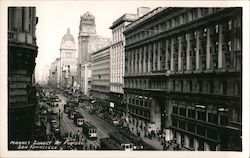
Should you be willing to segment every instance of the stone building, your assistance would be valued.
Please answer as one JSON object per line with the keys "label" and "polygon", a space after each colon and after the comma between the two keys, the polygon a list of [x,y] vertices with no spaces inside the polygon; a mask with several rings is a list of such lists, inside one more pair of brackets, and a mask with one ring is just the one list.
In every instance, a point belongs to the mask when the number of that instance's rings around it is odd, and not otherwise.
{"label": "stone building", "polygon": [[109,98],[110,86],[110,46],[108,46],[96,51],[92,55],[92,67],[91,86],[91,96],[92,96],[98,100],[101,106],[105,106],[108,107],[109,105],[109,101],[108,103]]}
{"label": "stone building", "polygon": [[26,140],[30,140],[32,137],[34,120],[36,105],[37,105],[35,84],[34,81],[34,69],[36,64],[35,60],[38,52],[38,48],[36,42],[36,25],[38,21],[38,17],[36,17],[36,7],[9,7],[8,10],[8,141],[15,140],[15,141]]}
{"label": "stone building", "polygon": [[77,53],[75,40],[73,36],[70,32],[70,30],[68,27],[67,32],[63,37],[61,42],[60,51],[60,88],[67,90],[73,91],[73,89],[72,78],[75,78],[77,75],[77,60],[76,53]]}
{"label": "stone building", "polygon": [[88,12],[85,13],[85,14],[80,17],[79,33],[78,40],[78,52],[77,77],[77,81],[80,87],[79,91],[84,95],[89,95],[89,91],[91,82],[91,54],[97,50],[106,46],[110,44],[110,39],[106,38],[96,35],[96,31],[95,18],[93,15]]}
{"label": "stone building", "polygon": [[57,88],[57,68],[56,59],[55,61],[51,63],[49,71],[49,78],[48,85],[54,88]]}
{"label": "stone building", "polygon": [[127,104],[129,121],[137,130],[155,131],[162,130],[166,135],[165,140],[175,140],[180,146],[189,150],[242,150],[241,138],[242,134],[242,34],[242,8],[169,8],[157,8],[126,27],[124,34],[126,39],[125,54],[125,84],[124,93]]}
{"label": "stone building", "polygon": [[137,9],[137,13],[135,14],[129,14],[127,13],[118,18],[117,20],[113,22],[112,26],[110,28],[112,31],[112,43],[110,51],[110,108],[112,108],[116,115],[121,116],[125,116],[126,108],[126,107],[123,100],[124,75],[125,57],[125,39],[123,33],[124,29],[125,31],[125,26],[126,26],[137,19],[150,11],[150,8],[145,7],[141,7]]}

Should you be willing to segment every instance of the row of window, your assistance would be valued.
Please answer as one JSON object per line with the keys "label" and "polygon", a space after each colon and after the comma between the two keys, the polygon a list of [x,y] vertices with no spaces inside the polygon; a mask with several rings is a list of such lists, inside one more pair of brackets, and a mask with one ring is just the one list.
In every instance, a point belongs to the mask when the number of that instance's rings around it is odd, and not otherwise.
{"label": "row of window", "polygon": [[124,26],[122,25],[120,26],[119,26],[112,30],[113,43],[123,40],[124,36],[123,37]]}
{"label": "row of window", "polygon": [[146,29],[134,35],[127,38],[126,37],[126,42],[129,44],[133,43],[139,40],[141,40],[148,37],[161,32],[164,31],[168,30],[181,25],[197,19],[197,18],[201,18],[209,14],[209,13],[213,13],[219,10],[219,8],[194,8],[189,11],[168,19],[166,21],[162,22],[161,23]]}
{"label": "row of window", "polygon": [[144,118],[150,119],[150,112],[149,111],[138,108],[132,107],[134,106],[129,106],[129,110],[130,114],[132,114],[133,116],[133,114],[140,117],[140,115],[143,119]]}
{"label": "row of window", "polygon": [[[202,34],[202,38],[198,40],[200,42],[196,42],[197,31],[192,32],[190,36],[190,43],[188,40],[189,38],[187,33],[183,36],[175,37],[170,40],[162,41],[156,43],[158,44],[147,44],[147,46],[143,46],[142,48],[138,48],[133,51],[127,51],[125,61],[126,73],[137,73],[148,72],[158,70],[165,70],[165,69],[173,71],[178,70],[178,71],[187,70],[197,70],[195,69],[203,70],[212,68],[215,69],[223,67],[223,68],[236,67],[236,64],[240,65],[240,63],[236,63],[235,52],[231,53],[233,46],[235,50],[241,50],[241,39],[236,37],[231,36],[230,33],[221,34],[223,41],[219,41],[219,37],[218,33],[214,34],[209,34],[211,37],[209,41],[207,41],[207,28],[204,28]],[[223,61],[223,58],[219,58],[219,51],[225,52],[221,54],[225,56],[225,61]],[[210,54],[210,62],[207,63],[206,59],[208,54]],[[226,26],[228,30],[232,27],[225,24],[222,26]],[[219,59],[223,62],[226,64],[219,65]],[[218,24],[214,24],[214,29],[218,28]],[[197,48],[199,48],[199,55],[197,52]],[[232,43],[232,38],[234,38],[234,43]],[[195,58],[198,54],[199,58]],[[235,58],[231,60],[231,56]],[[199,63],[195,62],[198,59]],[[236,34],[240,34],[237,31]],[[187,46],[189,42],[189,47]],[[209,49],[206,47],[209,46]],[[219,46],[221,43],[221,47]],[[150,64],[150,66],[147,65]]]}
{"label": "row of window", "polygon": [[191,107],[183,107],[173,106],[173,114],[179,115],[181,116],[190,118],[195,119],[201,121],[207,122],[215,124],[224,125],[225,127],[228,123],[228,112],[222,111],[210,111],[203,108]]}
{"label": "row of window", "polygon": [[128,103],[132,105],[135,105],[141,107],[150,108],[152,103],[152,99],[149,98],[145,99],[145,97],[139,97],[135,95],[132,95],[128,96]]}
{"label": "row of window", "polygon": [[[218,134],[216,129],[211,128],[207,128],[203,126],[194,124],[193,123],[189,123],[185,121],[174,119],[172,119],[172,126],[176,127],[189,132],[205,137],[206,137],[210,139],[217,140],[218,138]],[[192,148],[192,145],[191,146]]]}
{"label": "row of window", "polygon": [[242,89],[241,80],[235,80],[219,79],[221,80],[210,78],[212,79],[183,79],[163,80],[159,80],[139,79],[125,79],[125,86],[126,88],[145,89],[157,89],[166,91],[187,92],[207,93],[212,94],[232,95],[236,96],[241,95],[242,91]]}

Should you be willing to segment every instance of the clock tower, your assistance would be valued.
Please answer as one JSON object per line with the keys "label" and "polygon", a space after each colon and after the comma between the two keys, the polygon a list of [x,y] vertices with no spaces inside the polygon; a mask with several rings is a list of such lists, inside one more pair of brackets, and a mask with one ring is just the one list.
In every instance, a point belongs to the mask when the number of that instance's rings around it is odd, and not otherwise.
{"label": "clock tower", "polygon": [[79,32],[79,36],[87,36],[96,35],[96,31],[95,18],[93,15],[88,12],[86,12],[83,16],[82,15],[80,19]]}
{"label": "clock tower", "polygon": [[78,40],[78,63],[77,68],[78,72],[78,76],[77,80],[79,84],[80,92],[81,92],[86,95],[88,95],[87,93],[89,88],[88,84],[88,80],[91,76],[90,69],[91,67],[90,58],[92,50],[93,40],[94,39],[96,38],[96,31],[95,18],[91,13],[87,12],[85,14],[80,17],[79,33]]}

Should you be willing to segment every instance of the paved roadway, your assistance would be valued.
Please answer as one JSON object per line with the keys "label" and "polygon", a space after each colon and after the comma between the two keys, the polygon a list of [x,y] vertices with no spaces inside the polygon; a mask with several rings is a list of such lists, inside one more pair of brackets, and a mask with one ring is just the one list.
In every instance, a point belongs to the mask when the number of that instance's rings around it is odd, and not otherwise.
{"label": "paved roadway", "polygon": [[[100,138],[110,137],[108,136],[108,132],[109,133],[116,130],[116,128],[111,125],[95,115],[91,115],[89,114],[87,109],[85,108],[79,108],[79,112],[84,116],[85,120],[90,122],[97,127],[97,131],[98,139],[96,140],[88,140],[87,142],[88,146],[90,144],[97,146],[100,146]],[[60,109],[62,114],[61,123],[61,132],[64,133],[70,133],[75,134],[79,131],[78,130],[80,131],[80,135],[83,136],[84,140],[87,139],[86,136],[84,136],[82,132],[82,128],[78,127],[74,124],[73,120],[70,119],[67,114],[63,112],[63,106],[67,101],[68,99],[64,96],[60,94],[57,94],[61,100],[61,102],[58,102],[59,105],[57,109],[58,110]]]}

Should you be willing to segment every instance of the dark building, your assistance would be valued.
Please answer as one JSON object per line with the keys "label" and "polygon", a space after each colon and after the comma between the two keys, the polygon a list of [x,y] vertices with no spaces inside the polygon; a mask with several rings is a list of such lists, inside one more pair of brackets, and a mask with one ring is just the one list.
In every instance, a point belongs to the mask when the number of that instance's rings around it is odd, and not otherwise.
{"label": "dark building", "polygon": [[35,62],[36,56],[37,58],[38,48],[36,42],[36,37],[35,33],[38,20],[36,16],[36,7],[9,7],[8,10],[8,135],[9,141],[14,140],[30,140],[32,136],[34,120],[36,104],[36,90],[34,82],[34,71],[36,63]]}
{"label": "dark building", "polygon": [[165,140],[176,140],[176,143],[189,150],[230,150],[235,151],[242,150],[241,138],[242,134],[242,21],[242,8],[171,8],[157,8],[146,15],[140,18],[126,27],[124,34],[126,39],[125,54],[125,84],[124,93],[127,104],[127,115],[129,122],[135,129],[147,132],[162,130],[166,134]]}

